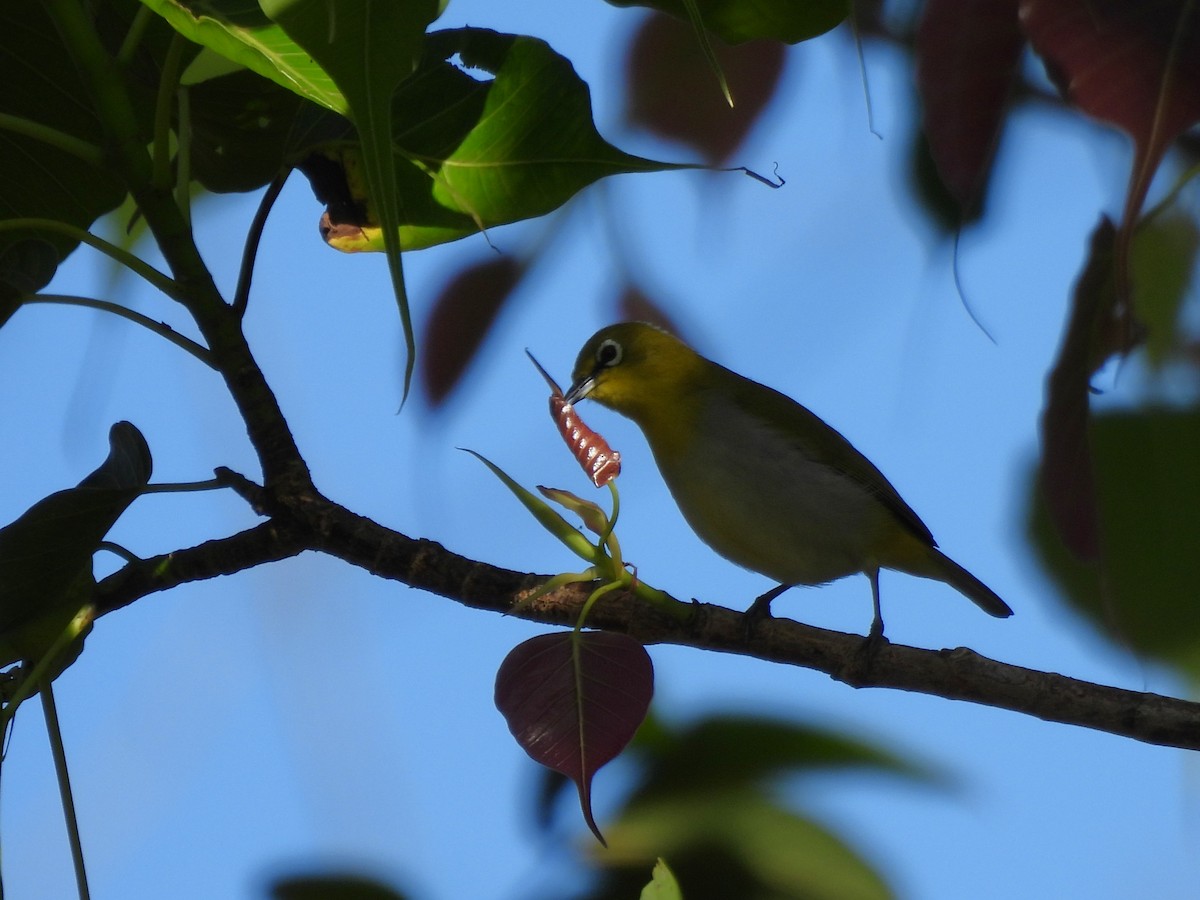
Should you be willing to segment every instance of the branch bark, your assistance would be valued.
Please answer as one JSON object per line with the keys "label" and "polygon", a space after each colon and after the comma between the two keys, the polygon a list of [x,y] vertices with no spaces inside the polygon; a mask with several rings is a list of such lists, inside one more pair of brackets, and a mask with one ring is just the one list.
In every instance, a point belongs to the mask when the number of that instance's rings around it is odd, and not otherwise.
{"label": "branch bark", "polygon": [[[1200,703],[1108,686],[1000,662],[965,648],[931,650],[885,642],[871,658],[862,653],[864,638],[777,618],[762,620],[748,631],[744,614],[716,605],[692,602],[690,615],[683,622],[627,592],[612,592],[588,616],[589,626],[627,634],[647,644],[665,643],[731,653],[819,671],[851,686],[899,689],[997,707],[1059,723],[1086,727],[1158,745],[1200,750]],[[326,553],[376,574],[472,607],[553,625],[573,626],[592,587],[582,584],[567,585],[518,608],[518,604],[549,576],[509,570],[458,555],[433,541],[409,537],[356,514],[315,492],[281,498],[241,480],[237,489],[257,506],[276,510],[268,521],[235,535],[129,565],[100,582],[97,599],[98,614],[107,614],[151,593],[187,582],[228,574],[310,550]]]}

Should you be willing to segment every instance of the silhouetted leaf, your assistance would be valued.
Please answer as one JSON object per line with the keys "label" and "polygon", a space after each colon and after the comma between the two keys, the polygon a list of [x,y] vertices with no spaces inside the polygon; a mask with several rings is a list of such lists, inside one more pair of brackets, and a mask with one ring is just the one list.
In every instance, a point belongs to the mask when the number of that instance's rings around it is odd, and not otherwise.
{"label": "silhouetted leaf", "polygon": [[[0,5],[0,108],[5,114],[49,127],[100,148],[106,140],[105,130],[88,100],[89,91],[42,3],[4,3]],[[0,195],[5,219],[37,217],[67,222],[85,229],[104,214],[120,206],[127,191],[112,167],[94,164],[55,146],[3,127],[0,131]],[[127,1],[103,4],[95,10],[94,25],[99,36],[109,46],[115,32],[126,33],[139,4]],[[55,248],[58,261],[66,257],[77,243],[65,235],[33,230],[0,232],[0,248],[32,238],[48,242]],[[149,120],[153,96],[135,89],[130,94]],[[144,38],[148,46],[159,46],[165,28],[149,28]],[[142,69],[134,64],[127,73],[133,83]]]}
{"label": "silhouetted leaf", "polygon": [[60,254],[55,246],[39,237],[31,237],[0,247],[0,328],[4,325],[19,306],[22,298],[36,293],[51,281],[57,269]]}
{"label": "silhouetted leaf", "polygon": [[733,47],[717,43],[713,48],[717,62],[724,73],[735,104],[732,109],[719,91],[711,87],[711,72],[690,25],[667,15],[655,14],[645,18],[634,36],[627,61],[626,108],[630,121],[668,139],[681,141],[695,148],[711,165],[725,162],[740,145],[774,93],[780,81],[785,58],[785,46],[777,41],[760,40]]}
{"label": "silhouetted leaf", "polygon": [[[849,0],[756,0],[752,3],[741,0],[694,0],[706,29],[730,44],[761,38],[792,44],[824,34],[846,19],[850,11]],[[686,22],[690,21],[684,0],[608,0],[614,7],[644,6],[667,13]]]}
{"label": "silhouetted leaf", "polygon": [[1018,25],[1016,0],[926,0],[915,41],[916,80],[923,107],[923,127],[941,180],[958,202],[963,219],[973,218],[978,212],[1025,39]]}
{"label": "silhouetted leaf", "polygon": [[[322,111],[328,129],[326,133],[303,128],[301,117],[308,101],[292,92],[266,81],[254,72],[243,70],[206,81],[189,89],[191,124],[192,177],[207,189],[216,192],[247,191],[271,182],[287,164],[298,143],[306,147],[310,142],[330,139],[339,131],[344,135],[348,124],[335,114]],[[310,117],[314,125],[322,119],[313,106]]]}
{"label": "silhouetted leaf", "polygon": [[1113,351],[1105,339],[1105,324],[1109,322],[1114,302],[1112,267],[1115,230],[1111,221],[1104,217],[1093,232],[1087,262],[1074,290],[1071,314],[1056,363],[1048,378],[1046,405],[1041,418],[1041,455],[1039,480],[1050,518],[1066,547],[1080,560],[1095,560],[1099,553],[1099,530],[1088,436],[1090,378]]}
{"label": "silhouetted leaf", "polygon": [[502,663],[496,678],[495,701],[519,744],[536,761],[565,775],[576,783],[585,820],[599,840],[604,841],[592,815],[590,794],[592,778],[598,769],[619,754],[632,737],[644,717],[653,693],[653,668],[643,645],[627,636],[608,632],[569,632],[537,636],[515,647]]}
{"label": "silhouetted leaf", "polygon": [[430,403],[438,407],[455,388],[477,353],[504,303],[509,299],[524,273],[524,268],[514,257],[495,255],[459,271],[435,298],[422,340],[421,381]]}
{"label": "silhouetted leaf", "polygon": [[349,874],[324,874],[320,875],[288,876],[274,880],[269,889],[272,900],[406,900],[404,895],[387,885],[367,877]]}
{"label": "silhouetted leaf", "polygon": [[877,770],[914,779],[933,781],[933,773],[889,752],[841,734],[782,719],[741,715],[712,715],[683,730],[666,732],[647,755],[641,785],[630,800],[632,806],[653,798],[724,791],[752,786],[765,787],[780,776],[807,771],[855,767]]}
{"label": "silhouetted leaf", "polygon": [[1084,566],[1071,557],[1049,531],[1044,510],[1035,502],[1032,518],[1034,537],[1043,561],[1070,602],[1122,645],[1180,668],[1193,679],[1200,679],[1200,603],[1195,602],[1200,568],[1200,414],[1196,410],[1155,410],[1096,415],[1090,430],[1102,551],[1098,562]]}
{"label": "silhouetted leaf", "polygon": [[92,556],[115,521],[148,482],[152,465],[149,450],[141,433],[129,422],[119,422],[110,429],[110,452],[105,462],[74,488],[57,492],[40,501],[0,531],[0,665],[41,656],[88,597],[92,580]]}

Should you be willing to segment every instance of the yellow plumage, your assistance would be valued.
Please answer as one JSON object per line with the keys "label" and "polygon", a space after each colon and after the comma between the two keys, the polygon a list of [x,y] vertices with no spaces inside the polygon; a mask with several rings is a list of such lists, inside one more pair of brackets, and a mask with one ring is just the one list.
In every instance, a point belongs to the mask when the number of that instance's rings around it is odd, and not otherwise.
{"label": "yellow plumage", "polygon": [[870,635],[879,639],[883,631],[878,595],[878,570],[888,568],[947,582],[994,616],[1011,616],[1011,609],[979,580],[939,551],[929,530],[876,467],[835,430],[789,397],[707,360],[667,332],[643,323],[623,323],[602,329],[585,344],[577,360],[567,401],[590,398],[632,419],[643,430],[662,475],[688,523],[702,539],[725,558],[778,581],[781,587],[760,597],[754,610],[765,613],[772,598],[787,586],[822,584],[860,571],[871,580],[876,615]]}

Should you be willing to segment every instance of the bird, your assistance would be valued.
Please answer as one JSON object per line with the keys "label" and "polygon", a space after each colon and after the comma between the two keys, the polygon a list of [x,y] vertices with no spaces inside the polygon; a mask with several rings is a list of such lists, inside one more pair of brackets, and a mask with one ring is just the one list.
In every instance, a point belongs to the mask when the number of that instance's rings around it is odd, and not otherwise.
{"label": "bird", "polygon": [[1009,617],[1013,610],[983,582],[939,550],[932,533],[881,472],[840,433],[790,397],[709,360],[669,332],[648,323],[626,322],[604,327],[587,340],[579,352],[565,399],[571,405],[588,398],[632,420],[642,430],[666,485],[691,529],[720,556],[778,582],[777,586],[758,597],[747,611],[750,622],[771,614],[769,604],[789,587],[823,585],[858,572],[870,580],[874,617],[866,640],[872,647],[883,640],[884,628],[880,604],[879,571],[889,569],[947,583],[994,617]]}

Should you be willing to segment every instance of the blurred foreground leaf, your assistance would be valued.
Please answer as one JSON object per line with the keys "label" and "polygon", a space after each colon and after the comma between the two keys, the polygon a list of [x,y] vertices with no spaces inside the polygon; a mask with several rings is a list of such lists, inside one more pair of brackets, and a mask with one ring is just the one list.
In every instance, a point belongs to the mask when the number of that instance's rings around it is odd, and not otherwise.
{"label": "blurred foreground leaf", "polygon": [[[706,29],[731,45],[755,38],[762,38],[793,44],[821,35],[840,24],[850,13],[849,0],[756,0],[750,3],[743,0],[694,0],[699,16]],[[687,0],[608,0],[616,7],[642,6],[652,8],[689,22]]]}
{"label": "blurred foreground leaf", "polygon": [[391,887],[367,877],[350,874],[320,874],[287,876],[274,881],[269,888],[271,900],[405,900],[405,896]]}
{"label": "blurred foreground leaf", "polygon": [[1046,512],[1040,503],[1034,503],[1030,522],[1036,548],[1070,604],[1121,645],[1179,668],[1194,680],[1200,679],[1200,603],[1196,602],[1200,572],[1200,411],[1158,409],[1095,416],[1090,431],[1102,544],[1099,562],[1090,566],[1074,561],[1047,527]]}
{"label": "blurred foreground leaf", "polygon": [[41,500],[0,532],[0,665],[39,658],[51,645],[89,597],[93,585],[92,558],[104,536],[149,480],[152,464],[149,448],[137,427],[121,421],[110,429],[110,452],[105,462],[74,488],[60,491]]}

